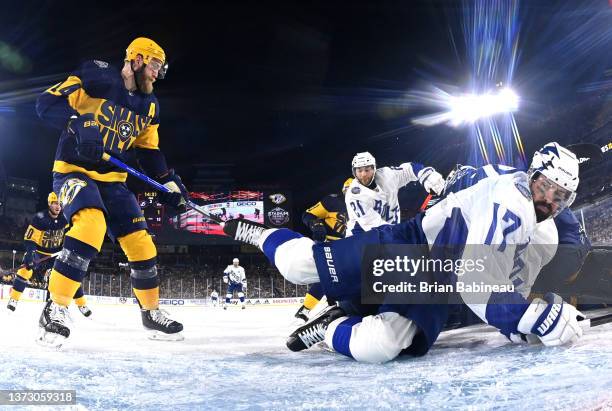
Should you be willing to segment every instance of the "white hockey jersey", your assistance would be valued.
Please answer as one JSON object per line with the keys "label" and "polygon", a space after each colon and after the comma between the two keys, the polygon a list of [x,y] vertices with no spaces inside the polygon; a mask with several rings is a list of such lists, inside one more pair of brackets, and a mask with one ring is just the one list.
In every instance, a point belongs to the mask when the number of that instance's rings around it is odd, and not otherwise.
{"label": "white hockey jersey", "polygon": [[[466,271],[457,281],[469,285],[482,285],[513,286],[511,276],[514,270],[516,254],[523,250],[529,250],[526,246],[535,233],[537,224],[527,174],[522,172],[515,173],[486,178],[469,187],[455,193],[451,192],[444,199],[428,210],[422,220],[422,227],[431,248],[435,245],[454,246],[461,251],[461,259],[465,261],[485,261],[485,270]],[[485,291],[481,292],[460,292],[462,299],[482,320],[496,327],[508,336],[516,331],[517,324],[528,306],[528,302],[521,293],[515,290],[510,292]]]}
{"label": "white hockey jersey", "polygon": [[[552,260],[558,248],[558,232],[554,219],[548,219],[537,224],[534,232],[525,246],[525,250],[519,249],[516,254],[513,269],[510,275],[510,279],[517,292],[527,298],[542,268]],[[464,166],[446,180],[445,193],[456,192],[472,185],[486,178],[515,173],[520,170],[513,167],[502,165],[490,164],[479,168]]]}
{"label": "white hockey jersey", "polygon": [[376,189],[371,189],[361,184],[357,179],[353,180],[348,189],[345,196],[348,218],[346,237],[350,236],[358,232],[366,231],[384,224],[396,224],[400,222],[400,209],[398,199],[398,192],[401,187],[418,180],[417,174],[423,167],[420,163],[402,163],[399,167],[383,167],[377,170],[375,176]]}
{"label": "white hockey jersey", "polygon": [[217,291],[213,291],[212,293],[211,291],[211,298],[213,299],[217,299],[219,295]]}
{"label": "white hockey jersey", "polygon": [[236,267],[232,264],[227,266],[227,267],[224,271],[224,277],[228,277],[228,284],[246,284],[246,277],[244,268],[241,266]]}

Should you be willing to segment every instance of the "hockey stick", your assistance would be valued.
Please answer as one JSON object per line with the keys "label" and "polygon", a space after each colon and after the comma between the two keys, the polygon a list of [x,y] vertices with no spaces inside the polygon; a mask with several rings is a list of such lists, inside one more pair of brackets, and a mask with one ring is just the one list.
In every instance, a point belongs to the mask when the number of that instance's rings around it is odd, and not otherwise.
{"label": "hockey stick", "polygon": [[422,212],[426,210],[430,200],[433,198],[432,194],[428,194],[422,204],[419,209],[420,212]]}
{"label": "hockey stick", "polygon": [[[59,252],[54,253],[33,261],[33,265],[35,266],[45,261],[55,257],[61,253],[61,251],[57,251]],[[25,263],[17,267],[17,271],[18,270],[27,266],[26,265]]]}
{"label": "hockey stick", "polygon": [[612,312],[605,314],[588,319],[590,322],[590,327],[592,327],[606,324],[612,322]]}
{"label": "hockey stick", "polygon": [[[104,152],[102,159],[109,162],[119,168],[127,172],[133,176],[148,184],[156,189],[165,193],[170,193],[171,190],[145,174],[131,167],[110,155]],[[225,222],[218,217],[206,211],[205,209],[194,202],[186,199],[186,205],[190,208],[217,223],[223,226]]]}
{"label": "hockey stick", "polygon": [[592,163],[597,163],[603,160],[603,154],[608,151],[610,151],[610,147],[612,146],[612,142],[600,147],[595,144],[589,143],[580,143],[569,145],[566,147],[576,155],[579,161],[579,164],[589,161]]}

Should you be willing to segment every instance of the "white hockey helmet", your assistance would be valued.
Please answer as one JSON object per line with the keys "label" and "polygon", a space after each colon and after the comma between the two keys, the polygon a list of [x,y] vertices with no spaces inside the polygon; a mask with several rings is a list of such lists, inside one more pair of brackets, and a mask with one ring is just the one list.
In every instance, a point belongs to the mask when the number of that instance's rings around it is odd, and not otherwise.
{"label": "white hockey helmet", "polygon": [[[373,166],[374,172],[372,179],[372,182],[376,173],[376,161],[374,157],[371,153],[367,152],[360,152],[355,155],[352,160],[352,173],[355,178],[357,178],[356,173],[357,168],[369,166]],[[370,182],[368,185],[372,183]]]}
{"label": "white hockey helmet", "polygon": [[565,208],[571,206],[576,196],[576,192],[579,182],[579,162],[575,154],[569,150],[555,142],[551,142],[543,146],[542,148],[535,152],[528,172],[531,178],[535,178],[539,174],[543,175],[566,191],[565,195],[556,215]]}
{"label": "white hockey helmet", "polygon": [[232,262],[234,263],[232,264],[239,264],[239,260],[238,258],[234,258]]}

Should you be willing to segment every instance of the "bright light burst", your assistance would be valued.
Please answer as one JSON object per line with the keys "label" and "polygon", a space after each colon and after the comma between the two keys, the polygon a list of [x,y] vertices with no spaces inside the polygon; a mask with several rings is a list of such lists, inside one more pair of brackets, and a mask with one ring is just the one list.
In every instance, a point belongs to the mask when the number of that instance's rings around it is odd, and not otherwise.
{"label": "bright light burst", "polygon": [[462,92],[455,86],[432,86],[427,90],[412,90],[405,95],[404,101],[406,106],[422,109],[431,109],[429,113],[412,119],[413,124],[428,126],[444,124],[454,127],[466,126],[466,136],[471,145],[468,163],[475,166],[491,163],[506,164],[524,168],[526,161],[522,142],[513,114],[519,109],[519,97],[509,86],[513,81],[519,54],[519,27],[518,0],[464,0],[462,6],[463,17],[461,23],[466,52],[457,47],[458,42],[452,41],[458,59],[469,71],[469,81],[461,86]]}
{"label": "bright light burst", "polygon": [[440,124],[446,124],[456,127],[465,124],[471,124],[480,119],[491,117],[498,114],[515,112],[519,106],[519,97],[511,88],[503,88],[496,92],[492,92],[484,94],[479,94],[471,93],[454,96],[439,89],[435,89],[428,98],[430,104],[436,105],[445,111],[419,117],[413,119],[413,123],[426,126],[430,126]]}

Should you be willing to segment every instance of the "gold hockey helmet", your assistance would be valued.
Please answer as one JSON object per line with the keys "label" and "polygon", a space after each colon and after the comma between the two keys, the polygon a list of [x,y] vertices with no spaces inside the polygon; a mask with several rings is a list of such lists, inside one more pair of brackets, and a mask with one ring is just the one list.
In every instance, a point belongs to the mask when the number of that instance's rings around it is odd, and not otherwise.
{"label": "gold hockey helmet", "polygon": [[138,54],[142,55],[145,64],[150,64],[152,59],[155,59],[162,63],[158,73],[158,79],[164,79],[168,66],[166,62],[166,56],[164,50],[154,41],[148,38],[142,37],[138,37],[130,43],[126,50],[126,54],[125,61],[130,61],[135,59]]}
{"label": "gold hockey helmet", "polygon": [[57,193],[51,192],[48,195],[48,203],[49,207],[53,202],[58,202],[58,198],[56,194]]}

